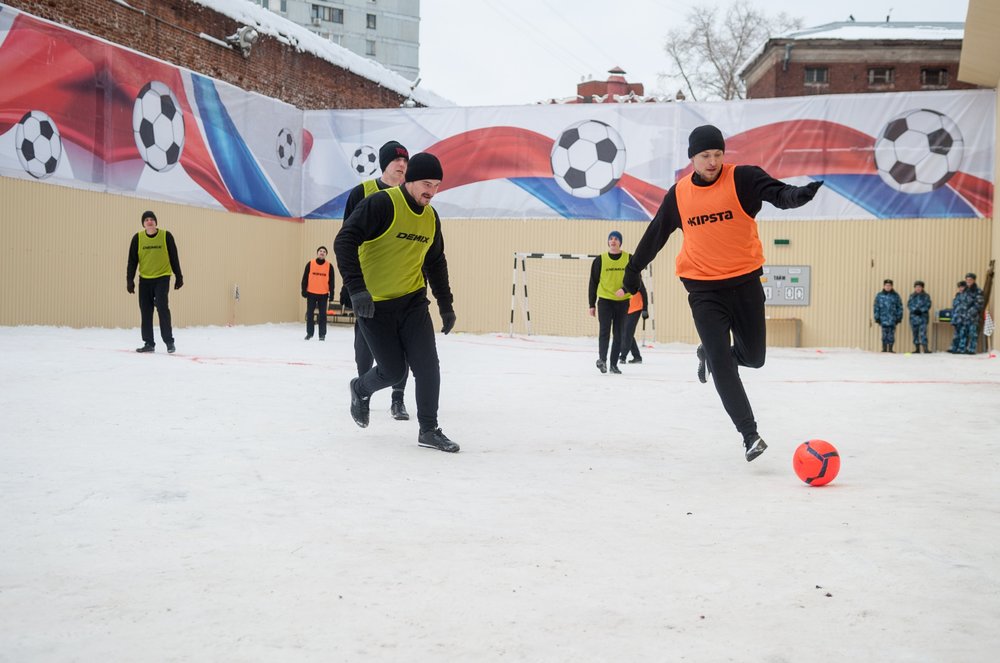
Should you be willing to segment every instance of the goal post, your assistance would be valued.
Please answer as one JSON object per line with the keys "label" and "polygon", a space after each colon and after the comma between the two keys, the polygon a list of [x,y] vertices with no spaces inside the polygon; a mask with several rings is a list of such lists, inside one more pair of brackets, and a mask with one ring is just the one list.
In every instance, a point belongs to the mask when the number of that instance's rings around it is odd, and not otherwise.
{"label": "goal post", "polygon": [[[528,252],[514,252],[513,258],[512,291],[509,334],[513,336],[516,332],[528,335],[577,336],[596,336],[598,332],[597,320],[589,316],[587,310],[587,291],[592,263],[598,255]],[[643,281],[647,290],[649,319],[640,321],[636,331],[636,339],[644,345],[648,333],[655,339],[654,297],[652,287],[652,266],[643,271]]]}

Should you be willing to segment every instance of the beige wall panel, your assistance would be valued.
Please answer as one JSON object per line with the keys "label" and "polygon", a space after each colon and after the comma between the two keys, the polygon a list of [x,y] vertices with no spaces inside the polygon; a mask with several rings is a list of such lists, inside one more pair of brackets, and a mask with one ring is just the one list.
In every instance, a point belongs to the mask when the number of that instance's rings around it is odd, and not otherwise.
{"label": "beige wall panel", "polygon": [[[175,235],[186,287],[171,294],[171,309],[176,327],[195,325],[250,324],[296,320],[301,272],[302,222],[270,219],[86,191],[9,178],[0,178],[0,319],[2,325],[50,325],[118,327],[138,327],[139,318],[136,298],[125,291],[127,254],[131,237],[141,229],[140,216],[145,209],[155,210],[161,227]],[[241,288],[238,304],[233,297],[236,284]]]}
{"label": "beige wall panel", "polygon": [[[136,299],[125,292],[126,250],[144,209],[155,209],[162,227],[175,235],[185,276],[186,288],[172,293],[171,304],[176,326],[302,321],[305,307],[298,291],[303,268],[321,243],[332,249],[340,220],[290,222],[71,189],[35,182],[0,177],[0,325],[138,326]],[[876,348],[880,336],[871,319],[871,302],[885,277],[893,278],[905,299],[915,278],[925,280],[936,309],[949,307],[956,281],[971,269],[984,276],[996,243],[989,219],[854,220],[761,222],[760,233],[770,265],[805,264],[813,269],[810,307],[767,307],[767,314],[774,319],[799,318],[802,346]],[[460,332],[506,333],[510,327],[513,252],[598,253],[605,249],[607,234],[615,228],[623,233],[625,250],[633,250],[647,225],[643,222],[445,218],[443,227]],[[532,322],[535,333],[597,335],[597,323],[587,312],[588,261],[533,261],[528,268]],[[658,342],[697,342],[684,291],[672,270],[681,237],[675,233],[653,264],[652,304]],[[774,344],[789,344],[788,325],[773,324]],[[515,310],[515,332],[525,333],[521,308]],[[906,323],[900,327],[901,340],[909,341]],[[774,239],[789,239],[789,245],[774,245]],[[241,290],[238,304],[233,297],[236,284]]]}

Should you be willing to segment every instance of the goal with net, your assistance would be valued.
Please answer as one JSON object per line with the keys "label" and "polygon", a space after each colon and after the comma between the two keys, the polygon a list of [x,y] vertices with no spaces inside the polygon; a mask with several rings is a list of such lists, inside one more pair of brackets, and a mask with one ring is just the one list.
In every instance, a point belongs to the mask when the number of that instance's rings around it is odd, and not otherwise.
{"label": "goal with net", "polygon": [[[574,254],[515,252],[513,264],[510,334],[565,336],[596,336],[598,332],[597,320],[588,314],[587,291],[594,254]],[[652,265],[643,271],[643,280],[650,300],[647,305],[649,319],[641,320],[636,330],[636,339],[642,344],[655,337],[654,297],[652,287]]]}

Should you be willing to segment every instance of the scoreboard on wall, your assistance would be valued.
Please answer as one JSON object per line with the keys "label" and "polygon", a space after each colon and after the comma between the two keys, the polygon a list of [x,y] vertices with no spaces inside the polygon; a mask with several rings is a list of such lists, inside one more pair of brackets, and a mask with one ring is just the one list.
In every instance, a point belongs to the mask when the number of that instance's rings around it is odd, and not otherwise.
{"label": "scoreboard on wall", "polygon": [[810,306],[810,266],[793,266],[765,265],[761,279],[765,295],[765,305],[774,306]]}

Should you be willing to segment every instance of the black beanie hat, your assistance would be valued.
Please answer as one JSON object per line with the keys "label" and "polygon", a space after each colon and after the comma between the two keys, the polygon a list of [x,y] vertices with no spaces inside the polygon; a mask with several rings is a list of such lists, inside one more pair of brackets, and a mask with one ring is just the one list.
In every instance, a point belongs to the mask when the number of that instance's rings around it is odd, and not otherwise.
{"label": "black beanie hat", "polygon": [[712,125],[703,125],[694,129],[689,136],[689,140],[688,157],[690,158],[697,154],[707,150],[717,149],[725,152],[725,141],[721,132],[718,128]]}
{"label": "black beanie hat", "polygon": [[440,163],[437,157],[429,153],[418,153],[409,160],[405,177],[405,182],[411,182],[423,180],[443,180],[443,171]]}
{"label": "black beanie hat", "polygon": [[154,222],[158,222],[157,218],[154,212],[148,210],[142,213],[141,220],[142,224],[148,218],[153,218]]}
{"label": "black beanie hat", "polygon": [[379,164],[382,171],[384,172],[388,165],[397,158],[402,157],[408,160],[409,154],[405,147],[397,141],[389,141],[382,146],[379,151]]}
{"label": "black beanie hat", "polygon": [[916,280],[914,283],[914,287],[918,286],[923,287],[925,286],[925,283],[921,280]]}
{"label": "black beanie hat", "polygon": [[966,274],[965,278],[970,278],[974,280],[977,278],[976,274],[971,272],[970,272]]}

